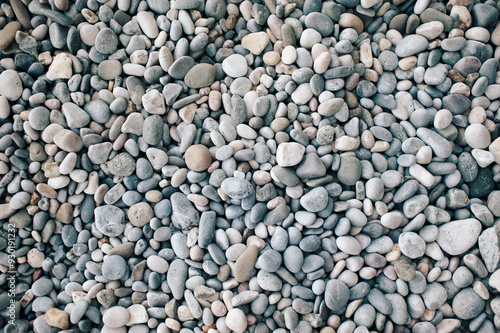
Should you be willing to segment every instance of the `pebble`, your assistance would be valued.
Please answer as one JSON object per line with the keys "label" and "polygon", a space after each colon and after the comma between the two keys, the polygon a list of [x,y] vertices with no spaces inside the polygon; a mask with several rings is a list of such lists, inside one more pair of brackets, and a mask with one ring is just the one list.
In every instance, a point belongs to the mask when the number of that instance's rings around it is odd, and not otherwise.
{"label": "pebble", "polygon": [[79,152],[83,147],[83,142],[81,138],[75,133],[69,130],[61,129],[63,130],[58,131],[56,135],[53,136],[53,142],[60,148],[65,151],[70,152]]}
{"label": "pebble", "polygon": [[212,158],[208,150],[205,146],[201,145],[193,145],[188,148],[185,153],[184,158],[186,162],[186,166],[191,170],[199,172],[208,169],[212,161]]}
{"label": "pebble", "polygon": [[436,241],[443,250],[451,255],[459,255],[464,253],[477,243],[477,240],[481,231],[481,224],[477,219],[469,218],[471,219],[460,220],[449,222],[439,227],[438,237]]}
{"label": "pebble", "polygon": [[485,229],[481,234],[478,239],[478,244],[479,248],[484,264],[489,272],[493,272],[497,270],[500,264],[500,238],[498,235],[498,227],[494,226],[493,227]]}
{"label": "pebble", "polygon": [[235,308],[230,310],[229,310],[226,316],[226,324],[228,328],[237,333],[242,333],[246,330],[247,326],[247,319],[244,313],[241,309]]}
{"label": "pebble", "polygon": [[276,159],[279,166],[283,167],[287,167],[294,166],[300,163],[306,150],[305,147],[297,143],[291,142],[289,143],[281,143],[278,147],[276,153]]}
{"label": "pebble", "polygon": [[464,320],[476,318],[483,310],[485,305],[485,301],[471,288],[465,288],[458,293],[453,299],[452,306],[454,314],[459,318]]}
{"label": "pebble", "polygon": [[349,290],[347,286],[343,282],[336,279],[330,279],[326,285],[325,294],[325,303],[327,307],[331,310],[335,312],[339,312],[347,305],[349,298]]}
{"label": "pebble", "polygon": [[231,177],[223,180],[221,184],[221,188],[230,198],[235,199],[243,199],[248,197],[253,194],[254,190],[253,186],[247,180],[233,177]]}
{"label": "pebble", "polygon": [[111,205],[106,205],[95,208],[94,212],[95,216],[95,223],[96,227],[99,231],[105,235],[110,237],[114,237],[118,236],[122,234],[125,228],[125,214],[122,210],[115,206]]}
{"label": "pebble", "polygon": [[109,54],[113,53],[116,49],[118,45],[118,39],[113,30],[109,29],[110,28],[106,28],[101,30],[100,30],[96,37],[95,42],[95,47],[97,51],[103,54]]}
{"label": "pebble", "polygon": [[481,124],[475,123],[468,126],[465,131],[464,136],[467,143],[470,147],[478,149],[482,149],[486,148],[490,145],[491,141],[490,133],[486,127]]}
{"label": "pebble", "polygon": [[227,57],[222,63],[222,68],[224,72],[229,76],[234,78],[241,77],[247,74],[248,68],[247,60],[242,55],[238,54],[234,54]]}
{"label": "pebble", "polygon": [[411,232],[403,232],[399,237],[398,243],[401,251],[403,254],[412,259],[415,259],[423,256],[426,250],[426,244],[424,240],[420,236],[415,233]]}
{"label": "pebble", "polygon": [[193,66],[185,76],[184,80],[187,86],[191,88],[201,88],[209,86],[213,83],[215,77],[216,71],[213,65],[207,64],[198,64]]}
{"label": "pebble", "polygon": [[241,43],[242,47],[246,49],[255,55],[260,55],[265,48],[268,44],[270,39],[267,33],[263,32],[257,32],[248,34],[242,38]]}
{"label": "pebble", "polygon": [[115,255],[111,255],[104,260],[102,267],[102,273],[104,277],[110,280],[118,280],[125,276],[128,270],[127,265],[125,261],[121,256]]}
{"label": "pebble", "polygon": [[147,202],[143,202],[132,205],[128,211],[127,217],[134,226],[138,227],[142,227],[148,223],[154,217],[154,212],[152,208]]}
{"label": "pebble", "polygon": [[402,58],[414,55],[423,51],[428,47],[428,43],[427,39],[419,35],[413,34],[415,35],[409,35],[405,37],[398,43],[396,47],[395,52],[397,56]]}
{"label": "pebble", "polygon": [[45,314],[45,319],[48,325],[52,326],[53,327],[59,328],[64,330],[70,327],[69,315],[67,312],[60,310],[56,308],[50,308]]}
{"label": "pebble", "polygon": [[102,320],[105,325],[111,328],[119,328],[125,326],[125,324],[129,321],[130,315],[128,311],[124,307],[118,306],[114,306],[116,307],[109,308],[103,315],[103,316]]}

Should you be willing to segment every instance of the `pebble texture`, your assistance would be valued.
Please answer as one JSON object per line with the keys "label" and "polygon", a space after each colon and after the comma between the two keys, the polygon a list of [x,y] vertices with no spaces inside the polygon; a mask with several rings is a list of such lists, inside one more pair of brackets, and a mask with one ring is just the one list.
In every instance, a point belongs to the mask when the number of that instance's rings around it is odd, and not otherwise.
{"label": "pebble texture", "polygon": [[[0,332],[180,333],[366,333],[370,332],[439,333],[469,332],[487,333],[500,332],[500,137],[500,30],[498,1],[446,0],[327,0],[8,0],[0,5],[0,217],[3,227],[0,239]],[[17,272],[14,289],[8,272]]]}

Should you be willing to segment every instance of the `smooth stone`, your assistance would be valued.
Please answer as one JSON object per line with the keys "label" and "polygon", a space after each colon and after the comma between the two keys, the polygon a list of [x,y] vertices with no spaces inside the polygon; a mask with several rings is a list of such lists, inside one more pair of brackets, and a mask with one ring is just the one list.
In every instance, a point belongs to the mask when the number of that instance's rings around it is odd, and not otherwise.
{"label": "smooth stone", "polygon": [[459,319],[466,320],[472,319],[478,316],[483,310],[485,306],[485,301],[471,288],[467,288],[460,291],[453,299],[452,306],[453,312]]}
{"label": "smooth stone", "polygon": [[293,102],[297,104],[298,105],[303,105],[310,101],[310,100],[313,96],[313,93],[310,86],[310,83],[302,83],[302,84],[298,86],[292,94],[291,98],[292,98]]}
{"label": "smooth stone", "polygon": [[3,71],[0,75],[0,95],[6,98],[10,101],[15,101],[21,97],[23,90],[23,85],[19,76],[17,72],[13,70],[8,69]]}
{"label": "smooth stone", "polygon": [[148,203],[144,202],[140,202],[135,204],[129,208],[127,215],[132,225],[138,227],[142,227],[148,223],[154,216],[154,212],[152,208]]}
{"label": "smooth stone", "polygon": [[241,41],[241,46],[249,51],[255,55],[260,55],[265,48],[268,44],[270,39],[267,33],[263,32],[254,32],[256,33],[251,33],[244,36]]}
{"label": "smooth stone", "polygon": [[489,146],[491,142],[491,138],[490,133],[487,128],[483,124],[475,123],[468,126],[464,132],[464,136],[465,140],[470,147],[478,149],[483,149]]}
{"label": "smooth stone", "polygon": [[159,32],[158,26],[155,19],[154,13],[147,11],[140,11],[137,15],[137,21],[139,24],[142,30],[147,37],[152,39],[157,37]]}
{"label": "smooth stone", "polygon": [[199,145],[193,145],[189,147],[186,151],[184,155],[185,162],[187,167],[191,170],[198,172],[206,171],[209,167],[212,162],[212,158],[209,151],[207,147],[197,144]]}
{"label": "smooth stone", "polygon": [[72,128],[80,128],[85,126],[89,124],[91,120],[89,114],[82,109],[77,105],[73,103],[69,102],[62,105],[62,111],[66,119],[68,126]]}
{"label": "smooth stone", "polygon": [[96,39],[95,47],[97,51],[103,54],[111,54],[116,51],[118,44],[118,38],[112,30],[108,28],[104,28],[97,34]]}
{"label": "smooth stone", "polygon": [[109,327],[112,328],[117,328],[125,326],[125,325],[128,321],[130,317],[130,315],[128,311],[124,308],[120,306],[116,306],[111,308],[110,308],[104,312],[104,314],[102,318],[104,324]]}
{"label": "smooth stone", "polygon": [[397,45],[395,51],[396,55],[401,58],[408,57],[414,55],[423,51],[427,48],[429,44],[426,38],[422,36],[418,35],[408,35],[401,40]]}
{"label": "smooth stone", "polygon": [[481,234],[478,239],[478,244],[481,256],[488,271],[493,272],[499,268],[500,264],[500,226],[494,226],[484,230]]}
{"label": "smooth stone", "polygon": [[69,318],[69,314],[65,311],[60,310],[56,308],[50,308],[45,314],[45,319],[47,323],[48,324],[53,327],[59,328],[64,330],[69,328],[71,324]]}
{"label": "smooth stone", "polygon": [[222,68],[224,72],[227,75],[234,78],[241,77],[246,75],[248,70],[248,64],[246,58],[239,54],[233,54],[228,57],[222,62]]}
{"label": "smooth stone", "polygon": [[185,285],[188,275],[188,267],[186,263],[182,260],[176,258],[170,265],[167,272],[167,282],[172,292],[173,297],[178,300],[182,299],[183,295],[184,295]]}
{"label": "smooth stone", "polygon": [[428,284],[425,290],[421,295],[427,309],[432,310],[437,310],[440,306],[444,304],[448,298],[446,290],[440,283],[435,282]]}
{"label": "smooth stone", "polygon": [[340,167],[337,173],[338,178],[341,183],[346,185],[351,186],[355,185],[357,181],[361,178],[362,166],[359,160],[355,157],[341,157]]}
{"label": "smooth stone", "polygon": [[328,191],[323,187],[317,187],[307,193],[300,198],[300,203],[307,211],[312,212],[319,212],[326,208],[328,204],[328,198],[329,200]]}
{"label": "smooth stone", "polygon": [[57,133],[53,138],[54,143],[60,148],[65,151],[70,152],[76,152],[80,151],[83,147],[83,142],[81,138],[75,133],[69,130],[64,129],[57,132]]}
{"label": "smooth stone", "polygon": [[451,255],[459,255],[464,253],[476,244],[481,231],[481,224],[477,219],[469,218],[469,219],[453,221],[440,226],[438,237],[436,241],[438,243],[442,250]]}
{"label": "smooth stone", "polygon": [[437,133],[427,128],[421,128],[423,127],[417,129],[417,136],[423,141],[431,147],[436,155],[437,156],[442,158],[446,158],[450,156],[452,152],[452,146],[449,141]]}
{"label": "smooth stone", "polygon": [[283,167],[287,167],[294,166],[300,163],[306,150],[304,146],[298,143],[291,142],[289,143],[281,143],[278,147],[276,153],[276,160],[279,166]]}
{"label": "smooth stone", "polygon": [[335,313],[342,311],[347,304],[349,300],[349,290],[347,286],[341,281],[336,279],[332,279],[327,282],[325,292],[325,303],[328,308]]}
{"label": "smooth stone", "polygon": [[234,274],[236,281],[240,282],[247,282],[250,278],[256,262],[259,249],[255,245],[251,245],[243,252],[237,260],[234,266]]}
{"label": "smooth stone", "polygon": [[398,243],[401,251],[403,254],[412,259],[415,259],[423,256],[425,252],[426,248],[426,244],[424,240],[417,234],[412,232],[403,232],[399,237]]}
{"label": "smooth stone", "polygon": [[344,100],[340,98],[332,98],[320,104],[318,108],[318,113],[319,113],[324,116],[332,116],[334,115],[341,110],[341,109],[345,104]]}
{"label": "smooth stone", "polygon": [[128,267],[126,262],[121,256],[115,255],[107,256],[102,266],[102,273],[104,277],[110,280],[118,280],[125,276],[128,271]]}
{"label": "smooth stone", "polygon": [[203,64],[198,64],[191,68],[184,78],[184,81],[188,87],[192,88],[197,89],[209,86],[214,82],[216,71],[213,65],[209,64],[201,63]]}
{"label": "smooth stone", "polygon": [[194,208],[192,204],[183,193],[176,192],[172,195],[170,199],[172,207],[172,222],[175,227],[181,229],[187,229],[194,225],[198,225],[200,217],[198,211]]}
{"label": "smooth stone", "polygon": [[229,329],[237,333],[243,333],[246,329],[248,324],[247,323],[247,318],[245,314],[241,309],[237,308],[232,308],[234,309],[229,310],[226,316],[226,324]]}

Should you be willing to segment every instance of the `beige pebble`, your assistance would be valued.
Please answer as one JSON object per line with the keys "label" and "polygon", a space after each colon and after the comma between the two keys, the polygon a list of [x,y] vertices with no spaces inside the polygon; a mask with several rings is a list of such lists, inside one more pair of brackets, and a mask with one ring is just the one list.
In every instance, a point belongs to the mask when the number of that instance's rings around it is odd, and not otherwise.
{"label": "beige pebble", "polygon": [[27,254],[27,261],[30,266],[36,268],[41,268],[42,264],[45,259],[45,257],[44,253],[38,250],[33,248],[34,249],[29,250]]}
{"label": "beige pebble", "polygon": [[486,43],[490,40],[490,34],[488,30],[482,27],[475,27],[468,29],[465,33],[465,37],[470,40],[474,40]]}
{"label": "beige pebble", "polygon": [[343,14],[342,14],[338,23],[343,28],[354,28],[359,35],[363,30],[363,23],[361,19],[357,16],[353,14],[349,13],[345,13]]}
{"label": "beige pebble", "polygon": [[270,52],[266,52],[263,56],[263,59],[264,63],[270,66],[274,66],[278,64],[280,62],[281,58],[279,52],[275,51],[268,51]]}
{"label": "beige pebble", "polygon": [[475,106],[470,112],[468,116],[469,123],[477,123],[482,124],[486,119],[486,112],[484,108],[480,106]]}
{"label": "beige pebble", "polygon": [[330,65],[331,61],[331,56],[329,52],[322,52],[314,61],[314,63],[313,67],[315,72],[319,74],[325,73],[328,69]]}
{"label": "beige pebble", "polygon": [[209,167],[212,162],[212,157],[207,147],[200,145],[193,145],[188,148],[185,153],[184,157],[187,167],[191,170],[199,172],[204,171]]}
{"label": "beige pebble", "polygon": [[59,328],[64,330],[65,329],[69,328],[70,324],[69,318],[69,314],[65,311],[55,308],[50,308],[45,314],[45,319],[47,323],[48,324],[53,327]]}
{"label": "beige pebble", "polygon": [[410,56],[402,59],[398,62],[398,66],[403,70],[408,70],[412,68],[416,65],[417,61],[417,57],[415,56]]}

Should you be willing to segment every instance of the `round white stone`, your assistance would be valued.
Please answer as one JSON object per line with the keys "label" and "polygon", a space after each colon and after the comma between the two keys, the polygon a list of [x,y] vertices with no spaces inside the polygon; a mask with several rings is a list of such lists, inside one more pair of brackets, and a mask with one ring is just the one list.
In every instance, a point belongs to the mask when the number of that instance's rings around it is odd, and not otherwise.
{"label": "round white stone", "polygon": [[226,58],[222,63],[222,68],[225,73],[229,76],[235,78],[245,76],[248,70],[248,66],[247,61],[242,55],[238,54],[233,54]]}

